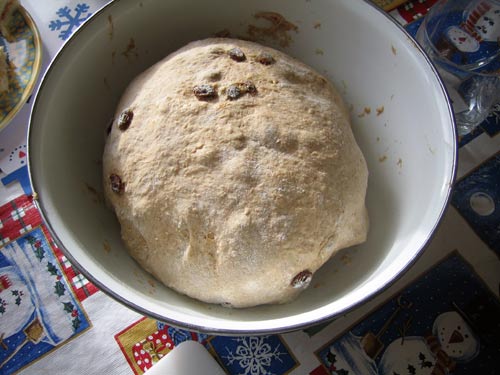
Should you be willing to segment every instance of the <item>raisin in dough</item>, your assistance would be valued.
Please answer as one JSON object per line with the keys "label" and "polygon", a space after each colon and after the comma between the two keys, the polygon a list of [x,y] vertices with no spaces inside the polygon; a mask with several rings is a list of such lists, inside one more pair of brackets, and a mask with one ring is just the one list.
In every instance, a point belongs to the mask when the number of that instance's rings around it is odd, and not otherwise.
{"label": "raisin in dough", "polygon": [[368,174],[366,163],[350,128],[349,115],[338,93],[327,80],[304,64],[276,50],[246,41],[227,39],[208,39],[191,43],[157,63],[133,80],[122,96],[104,151],[103,166],[105,195],[120,222],[123,240],[136,261],[167,286],[199,300],[236,307],[289,302],[308,286],[313,273],[339,249],[366,241],[368,226],[365,198]]}

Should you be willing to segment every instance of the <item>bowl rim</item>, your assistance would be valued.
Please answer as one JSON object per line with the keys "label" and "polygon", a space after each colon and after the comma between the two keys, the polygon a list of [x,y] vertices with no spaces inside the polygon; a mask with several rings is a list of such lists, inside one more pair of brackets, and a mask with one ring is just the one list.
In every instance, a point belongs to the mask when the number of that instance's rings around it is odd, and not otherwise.
{"label": "bowl rim", "polygon": [[287,317],[260,320],[256,322],[277,322],[271,327],[253,328],[255,321],[251,320],[245,321],[237,328],[225,328],[219,324],[215,327],[192,323],[187,320],[183,321],[160,315],[144,307],[138,305],[130,299],[112,290],[86,270],[64,245],[49,219],[48,211],[36,192],[40,183],[34,176],[32,155],[30,151],[33,140],[32,133],[34,125],[34,119],[38,109],[41,94],[54,67],[62,57],[63,53],[94,20],[110,8],[116,6],[121,0],[112,0],[97,10],[64,42],[55,55],[42,77],[31,110],[27,135],[27,160],[28,172],[33,193],[33,201],[55,243],[74,267],[100,290],[120,303],[140,314],[178,328],[215,335],[231,335],[252,334],[259,335],[284,333],[300,330],[327,323],[367,303],[383,293],[393,285],[416,263],[435,235],[449,206],[450,199],[457,173],[458,149],[458,137],[454,113],[451,103],[450,97],[434,63],[415,39],[397,20],[369,0],[360,0],[372,8],[398,28],[423,58],[429,69],[429,75],[436,79],[440,91],[444,96],[446,107],[443,111],[447,113],[452,130],[450,134],[452,138],[450,155],[451,159],[450,174],[446,179],[448,180],[446,188],[443,193],[444,197],[442,205],[430,230],[423,240],[422,244],[404,266],[400,268],[393,278],[381,285],[378,289],[358,300],[347,304],[337,311],[319,316],[315,319],[293,324],[286,323]]}

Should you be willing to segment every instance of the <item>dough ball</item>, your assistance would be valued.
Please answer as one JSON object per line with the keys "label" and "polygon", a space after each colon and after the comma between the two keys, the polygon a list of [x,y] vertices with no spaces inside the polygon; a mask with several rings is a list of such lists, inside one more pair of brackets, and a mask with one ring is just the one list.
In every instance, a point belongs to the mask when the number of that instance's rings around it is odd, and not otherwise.
{"label": "dough ball", "polygon": [[338,250],[365,241],[368,227],[365,199],[368,175],[366,163],[351,130],[348,112],[339,94],[326,79],[309,67],[279,51],[246,41],[218,38],[193,42],[163,59],[133,80],[122,96],[104,151],[103,174],[105,194],[121,225],[122,237],[131,254],[144,268],[167,286],[199,300],[236,307],[289,302],[308,286],[314,273]]}

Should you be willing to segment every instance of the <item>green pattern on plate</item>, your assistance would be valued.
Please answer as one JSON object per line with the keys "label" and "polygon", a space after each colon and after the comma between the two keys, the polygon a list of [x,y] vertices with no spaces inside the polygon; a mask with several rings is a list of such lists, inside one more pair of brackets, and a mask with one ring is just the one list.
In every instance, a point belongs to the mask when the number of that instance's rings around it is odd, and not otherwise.
{"label": "green pattern on plate", "polygon": [[4,127],[20,109],[28,98],[34,86],[40,67],[40,49],[39,36],[32,20],[24,9],[22,7],[14,13],[9,25],[12,35],[11,42],[4,39],[0,43],[3,44],[8,56],[9,74],[9,91],[0,94],[0,129]]}

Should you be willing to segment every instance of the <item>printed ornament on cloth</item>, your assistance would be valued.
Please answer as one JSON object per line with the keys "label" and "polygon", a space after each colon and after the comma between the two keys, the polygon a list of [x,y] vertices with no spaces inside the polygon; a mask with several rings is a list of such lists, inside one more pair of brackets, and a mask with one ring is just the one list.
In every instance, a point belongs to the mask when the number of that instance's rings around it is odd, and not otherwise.
{"label": "printed ornament on cloth", "polygon": [[174,343],[165,332],[156,331],[152,333],[145,338],[135,344],[132,349],[133,351],[134,360],[139,368],[144,372],[160,360],[165,355],[174,348]]}
{"label": "printed ornament on cloth", "polygon": [[[1,182],[7,189],[7,187],[11,190],[9,199],[10,198],[14,198],[23,192],[28,195],[32,193],[27,164],[27,147],[25,143],[20,145],[17,145],[10,150],[8,148],[4,149],[0,149],[0,168]],[[18,191],[19,187],[13,183],[18,182],[22,191]],[[2,155],[1,151],[5,151],[5,155]],[[10,194],[3,193],[6,197]]]}
{"label": "printed ornament on cloth", "polygon": [[500,302],[469,265],[456,253],[454,253],[405,288],[403,292],[366,316],[341,336],[333,339],[318,350],[316,354],[323,367],[315,369],[314,374],[371,375],[410,375],[497,374],[500,330]]}
{"label": "printed ornament on cloth", "polygon": [[379,373],[385,375],[436,375],[434,368],[436,364],[436,357],[429,348],[426,341],[423,337],[405,337],[396,340],[389,344],[382,357],[379,364]]}
{"label": "printed ornament on cloth", "polygon": [[[207,345],[207,349],[216,356],[217,362],[230,374],[253,374],[266,375],[289,374],[301,364],[297,359],[284,341],[282,335],[269,335],[265,336],[241,336],[237,337],[223,336],[211,336],[208,341]],[[348,375],[344,371],[343,375]]]}
{"label": "printed ornament on cloth", "polygon": [[[379,362],[374,361],[381,351],[373,351],[374,344],[366,345],[366,339],[373,337],[367,335],[359,337],[350,332],[334,343],[322,355],[322,361],[330,374],[337,375],[370,375],[374,374],[383,375],[443,375],[453,372],[456,366],[456,362],[466,362],[474,359],[479,352],[479,341],[465,320],[456,311],[450,311],[439,315],[434,322],[432,335],[420,336],[404,336],[395,340],[385,347],[381,346],[383,350]],[[388,324],[394,319],[395,314],[387,320]]]}
{"label": "printed ornament on cloth", "polygon": [[442,350],[444,350],[449,357],[458,362],[467,362],[473,359],[478,355],[480,348],[480,344],[479,340],[462,316],[455,311],[450,311],[442,314],[437,317],[434,323],[433,330],[433,335],[437,337]]}
{"label": "printed ornament on cloth", "polygon": [[28,323],[35,309],[35,307],[32,301],[32,297],[28,287],[21,279],[14,267],[10,266],[0,268],[0,335],[2,335],[2,339],[7,338],[22,330],[24,326]]}
{"label": "printed ornament on cloth", "polygon": [[[479,49],[479,41],[474,38],[462,29],[456,26],[451,26],[448,30],[446,34],[453,47],[457,49],[462,52],[470,53],[475,52]],[[445,50],[442,46],[440,50]]]}
{"label": "printed ornament on cloth", "polygon": [[10,150],[5,150],[6,155],[0,159],[0,168],[2,172],[8,175],[18,169],[27,165],[27,144],[16,145],[16,146]]}
{"label": "printed ornament on cloth", "polygon": [[500,36],[500,4],[496,1],[481,1],[477,4],[470,7],[467,12],[467,17],[463,28],[479,42],[485,41],[490,42],[498,43],[498,39]]}
{"label": "printed ornament on cloth", "polygon": [[47,326],[46,333],[46,337],[49,342],[55,345],[69,338],[74,332],[79,325],[74,319],[78,319],[78,312],[76,309],[76,317],[72,308],[69,312],[65,307],[71,305],[75,308],[75,303],[71,295],[67,293],[67,287],[56,267],[50,258],[45,257],[45,252],[33,237],[29,237],[22,248],[16,241],[3,249],[3,254],[7,260],[13,264],[19,277],[23,279],[27,288],[32,291],[32,302],[35,306],[40,317]]}
{"label": "printed ornament on cloth", "polygon": [[51,251],[42,228],[38,227],[0,249],[0,374],[10,374],[22,368],[38,357],[48,352],[73,336],[89,327],[89,323],[84,313],[72,294],[55,256]]}
{"label": "printed ornament on cloth", "polygon": [[62,40],[67,40],[79,26],[91,16],[90,8],[89,4],[85,3],[78,3],[72,8],[65,6],[58,9],[56,13],[57,18],[50,21],[48,26],[50,30],[58,32],[58,37]]}
{"label": "printed ornament on cloth", "polygon": [[323,360],[330,374],[337,375],[355,375],[359,374],[364,375],[373,375],[378,374],[377,367],[375,361],[367,355],[361,345],[361,339],[353,334],[354,333],[350,332],[340,340],[336,342],[330,347]]}
{"label": "printed ornament on cloth", "polygon": [[41,218],[38,211],[35,207],[31,197],[21,196],[0,207],[0,246],[16,240],[42,223]]}
{"label": "printed ornament on cloth", "polygon": [[98,291],[97,287],[88,281],[78,270],[74,268],[56,245],[47,229],[44,225],[40,214],[33,201],[33,196],[21,195],[4,205],[0,206],[0,246],[5,245],[22,237],[35,228],[41,227],[48,246],[61,265],[63,273],[70,282],[73,290],[78,300],[82,301]]}
{"label": "printed ornament on cloth", "polygon": [[114,336],[122,352],[125,356],[132,370],[136,374],[141,374],[146,371],[182,342],[189,340],[197,341],[203,344],[208,336],[204,334],[192,332],[169,326],[163,323],[149,318],[143,317]]}
{"label": "printed ornament on cloth", "polygon": [[462,316],[455,311],[450,311],[438,315],[433,324],[433,334],[425,337],[406,337],[396,340],[388,346],[379,363],[379,374],[384,375],[445,375],[455,370],[456,362],[467,362],[472,360],[478,355],[480,347],[479,340]]}
{"label": "printed ornament on cloth", "polygon": [[499,55],[500,21],[500,3],[494,0],[477,0],[472,2],[463,12],[452,13],[443,15],[433,22],[439,22],[438,30],[443,30],[435,35],[442,35],[436,42],[436,47],[441,56],[453,63],[472,70],[479,69],[489,71],[497,70],[497,63],[492,66],[486,66]]}
{"label": "printed ornament on cloth", "polygon": [[380,354],[384,347],[384,343],[381,341],[381,337],[390,326],[396,319],[400,313],[404,310],[408,310],[412,308],[413,303],[405,300],[400,294],[396,300],[397,304],[396,310],[392,314],[386,321],[380,330],[375,334],[370,331],[364,334],[361,340],[361,344],[363,349],[370,358],[374,359]]}

